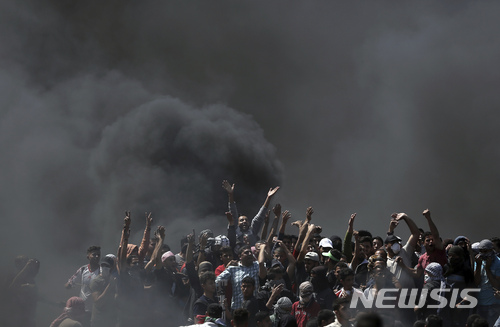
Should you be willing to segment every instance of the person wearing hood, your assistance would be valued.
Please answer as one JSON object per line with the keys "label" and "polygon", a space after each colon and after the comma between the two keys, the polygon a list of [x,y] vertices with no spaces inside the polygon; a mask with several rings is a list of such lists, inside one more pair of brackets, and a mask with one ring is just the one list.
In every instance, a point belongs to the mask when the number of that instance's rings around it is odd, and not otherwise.
{"label": "person wearing hood", "polygon": [[472,250],[471,244],[468,238],[464,236],[460,236],[456,237],[453,243],[454,246],[458,246],[463,249],[464,264],[468,266],[471,269],[473,269],[474,263],[474,254]]}
{"label": "person wearing hood", "polygon": [[312,317],[316,317],[321,309],[319,303],[315,300],[314,295],[314,288],[311,282],[307,281],[301,283],[299,287],[299,301],[295,302],[292,306],[292,316],[294,316],[297,322],[298,327],[305,327],[307,323]]}
{"label": "person wearing hood", "polygon": [[292,308],[293,304],[291,300],[287,297],[281,297],[273,307],[274,313],[270,317],[274,327],[297,327],[297,323],[295,317],[291,315]]}
{"label": "person wearing hood", "polygon": [[311,270],[310,281],[313,286],[316,300],[322,309],[329,309],[331,310],[333,302],[336,297],[332,290],[329,286],[328,280],[326,274],[328,269],[324,266],[317,266]]}
{"label": "person wearing hood", "polygon": [[[448,263],[444,266],[443,273],[446,283],[451,289],[451,293],[455,288],[459,292],[456,302],[459,303],[463,300],[460,296],[462,290],[466,288],[470,288],[474,286],[473,284],[474,280],[473,273],[469,266],[465,263],[467,262],[464,255],[464,249],[458,245],[453,245],[448,251]],[[466,319],[469,313],[469,309],[459,308],[450,308],[448,305],[443,311],[443,316],[447,322],[449,322],[452,327],[461,326]]]}
{"label": "person wearing hood", "polygon": [[423,320],[426,317],[432,314],[437,315],[441,308],[431,308],[428,306],[432,305],[434,306],[439,304],[439,302],[431,297],[430,294],[434,289],[440,289],[440,295],[445,295],[443,291],[446,287],[445,279],[442,274],[443,270],[442,266],[436,262],[430,262],[426,267],[424,271],[424,285],[422,291],[421,297],[416,305],[414,310],[417,315],[417,319]]}
{"label": "person wearing hood", "polygon": [[500,315],[500,299],[495,297],[495,290],[500,290],[500,259],[495,255],[493,243],[489,239],[484,239],[478,244],[479,253],[475,258],[474,281],[477,287],[480,287],[480,291],[478,295],[478,300],[477,313],[489,321],[488,322],[489,326],[493,326],[496,320]]}

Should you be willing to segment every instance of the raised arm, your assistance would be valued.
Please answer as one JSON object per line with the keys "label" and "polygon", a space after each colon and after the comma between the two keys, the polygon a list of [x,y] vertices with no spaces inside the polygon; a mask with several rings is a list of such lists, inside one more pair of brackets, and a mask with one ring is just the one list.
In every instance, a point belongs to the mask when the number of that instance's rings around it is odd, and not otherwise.
{"label": "raised arm", "polygon": [[127,253],[128,239],[130,235],[130,223],[131,225],[130,211],[126,211],[125,214],[124,222],[121,239],[118,251],[118,256],[117,260],[118,262],[117,269],[120,274],[122,270],[126,265]]}
{"label": "raised arm", "polygon": [[431,218],[431,214],[429,210],[430,209],[425,209],[423,212],[424,217],[426,218],[428,223],[429,227],[434,239],[435,248],[439,250],[443,250],[443,244],[440,238],[439,232],[436,226]]}
{"label": "raised arm", "polygon": [[348,222],[348,228],[345,235],[344,240],[343,249],[343,253],[346,257],[347,261],[349,262],[352,260],[353,256],[352,251],[353,253],[352,247],[351,240],[352,242],[352,237],[354,230],[353,226],[356,215],[356,213],[352,213]]}
{"label": "raised arm", "polygon": [[398,221],[404,220],[405,222],[408,226],[410,230],[411,234],[407,242],[407,243],[412,249],[416,248],[420,233],[420,232],[417,226],[411,218],[405,213],[395,213],[391,215],[393,217],[395,221],[400,222]]}
{"label": "raised arm", "polygon": [[230,184],[227,180],[223,180],[222,185],[223,189],[225,189],[228,195],[228,208],[232,215],[235,219],[238,219],[238,212],[235,201],[234,200],[234,194],[235,184]]}
{"label": "raised arm", "polygon": [[265,214],[269,206],[270,202],[272,198],[280,188],[281,187],[277,186],[278,187],[272,188],[268,191],[266,199],[263,205],[260,209],[256,216],[252,219],[251,223],[250,228],[253,234],[257,236],[262,226],[264,220]]}
{"label": "raised arm", "polygon": [[309,224],[308,227],[306,235],[302,243],[302,245],[301,250],[297,259],[297,262],[302,262],[307,252],[307,250],[310,240],[312,237],[316,228],[314,224]]}
{"label": "raised arm", "polygon": [[150,261],[146,264],[145,268],[146,272],[151,270],[155,267],[161,267],[162,263],[161,260],[161,249],[163,246],[165,235],[165,229],[163,226],[159,226],[156,231],[155,235],[156,239],[156,243],[155,248],[152,254]]}
{"label": "raised arm", "polygon": [[208,235],[207,233],[203,233],[200,237],[199,242],[199,249],[198,258],[197,262],[196,267],[199,267],[200,263],[204,261],[205,261],[205,251],[208,239]]}
{"label": "raised arm", "polygon": [[259,257],[258,255],[259,271],[259,278],[263,280],[265,279],[267,275],[267,271],[265,265],[265,253],[266,247],[265,245],[261,245],[260,248]]}
{"label": "raised arm", "polygon": [[143,238],[140,245],[138,253],[139,260],[142,262],[143,261],[148,249],[149,245],[151,227],[153,219],[152,217],[152,213],[150,212],[146,212],[145,215],[146,220],[146,224],[145,229],[143,234]]}
{"label": "raised arm", "polygon": [[237,243],[236,228],[234,220],[232,213],[229,211],[225,213],[226,217],[228,221],[227,236],[230,242],[230,245],[233,250],[233,253]]}
{"label": "raised arm", "polygon": [[280,235],[279,239],[281,239],[280,237],[284,235],[285,233],[285,229],[288,222],[291,217],[291,215],[289,211],[287,209],[282,215],[282,220],[279,231],[279,235]]}
{"label": "raised arm", "polygon": [[295,245],[294,251],[294,255],[298,255],[298,254],[301,250],[303,241],[306,236],[308,228],[309,228],[309,222],[311,221],[314,211],[312,207],[308,207],[306,210],[306,218],[303,223],[299,220],[292,223],[292,225],[298,226],[299,228],[299,232],[298,239]]}
{"label": "raised arm", "polygon": [[264,219],[264,225],[262,230],[260,239],[265,240],[267,239],[267,233],[269,225],[269,218],[270,212],[271,211],[267,210]]}
{"label": "raised arm", "polygon": [[274,212],[275,218],[273,219],[273,223],[271,227],[271,230],[268,236],[267,241],[268,246],[271,247],[273,238],[276,233],[277,228],[279,220],[279,218],[281,214],[281,206],[280,204],[276,204],[273,209],[273,214]]}

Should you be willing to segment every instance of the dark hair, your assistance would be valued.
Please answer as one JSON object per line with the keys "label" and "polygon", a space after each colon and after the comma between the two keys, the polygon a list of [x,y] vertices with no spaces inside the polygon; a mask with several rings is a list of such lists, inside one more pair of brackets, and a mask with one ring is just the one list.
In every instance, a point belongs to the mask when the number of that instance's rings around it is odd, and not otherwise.
{"label": "dark hair", "polygon": [[233,320],[236,326],[240,326],[245,323],[248,322],[249,317],[249,313],[246,309],[240,308],[233,311]]}
{"label": "dark hair", "polygon": [[425,238],[429,236],[433,236],[432,232],[428,231],[426,232],[424,232],[422,236],[422,240],[426,241],[425,240]]}
{"label": "dark hair", "polygon": [[286,240],[284,239],[290,239],[288,240],[292,241],[292,235],[286,234],[282,237],[282,241]]}
{"label": "dark hair", "polygon": [[296,242],[298,240],[298,236],[294,235],[290,235],[293,243],[294,238]]}
{"label": "dark hair", "polygon": [[443,321],[441,317],[437,315],[432,314],[428,316],[425,321],[425,325],[428,327],[442,327],[443,323]]}
{"label": "dark hair", "polygon": [[262,321],[266,318],[269,317],[269,313],[266,311],[260,311],[255,314],[255,321],[258,322]]}
{"label": "dark hair", "polygon": [[348,264],[345,262],[339,262],[335,264],[334,268],[336,271],[337,267],[338,267],[342,268],[340,269],[347,268],[348,268]]}
{"label": "dark hair", "polygon": [[166,244],[163,244],[161,248],[161,250],[167,252],[171,250],[170,246]]}
{"label": "dark hair", "polygon": [[99,246],[90,246],[87,250],[87,254],[91,254],[89,253],[96,251],[100,251],[101,249],[101,247]]}
{"label": "dark hair", "polygon": [[325,322],[330,320],[332,317],[335,318],[335,315],[333,311],[329,309],[322,309],[324,310],[320,310],[317,317],[318,321],[318,325],[320,325]]}
{"label": "dark hair", "polygon": [[423,320],[418,320],[414,322],[413,327],[425,327],[425,321]]}
{"label": "dark hair", "polygon": [[305,326],[306,327],[319,327],[318,321],[318,317],[311,317],[307,322]]}
{"label": "dark hair", "polygon": [[247,276],[242,279],[241,284],[250,284],[255,287],[255,280],[254,278],[250,276]]}
{"label": "dark hair", "polygon": [[224,246],[220,248],[220,253],[223,254],[230,254],[232,258],[233,256],[233,249],[229,246]]}
{"label": "dark hair", "polygon": [[332,307],[333,311],[335,311],[339,310],[341,306],[346,306],[352,301],[348,298],[337,298],[334,302],[334,303]]}
{"label": "dark hair", "polygon": [[472,327],[488,327],[488,321],[486,319],[482,318],[479,318],[475,319],[472,325]]}
{"label": "dark hair", "polygon": [[240,247],[238,251],[238,256],[242,256],[240,255],[247,250],[251,250],[251,247],[249,245],[245,245],[241,247]]}
{"label": "dark hair", "polygon": [[361,313],[357,318],[357,322],[355,326],[358,327],[383,327],[383,322],[381,316],[374,312],[367,312],[365,313]]}
{"label": "dark hair", "polygon": [[363,243],[367,242],[371,244],[369,245],[372,245],[372,237],[370,236],[362,236],[364,237],[360,237],[359,242],[359,243]]}
{"label": "dark hair", "polygon": [[372,236],[371,232],[370,232],[366,230],[360,230],[359,229],[358,234],[360,238],[366,236],[370,236],[368,237],[372,238]]}
{"label": "dark hair", "polygon": [[355,275],[353,270],[349,268],[342,268],[338,274],[339,281],[340,280],[345,280],[345,278],[349,276],[353,276]]}
{"label": "dark hair", "polygon": [[472,327],[473,324],[476,319],[480,318],[482,317],[478,314],[472,314],[467,318],[466,325],[466,326],[471,327]]}
{"label": "dark hair", "polygon": [[212,280],[215,281],[216,277],[214,272],[208,271],[203,273],[202,273],[200,277],[199,278],[200,284],[203,285],[208,281]]}
{"label": "dark hair", "polygon": [[379,236],[375,236],[374,238],[373,236],[372,242],[374,240],[378,240],[379,241],[383,244],[384,244],[384,240]]}
{"label": "dark hair", "polygon": [[207,315],[213,318],[221,318],[223,309],[221,305],[217,303],[212,303],[207,306],[207,310],[206,311]]}

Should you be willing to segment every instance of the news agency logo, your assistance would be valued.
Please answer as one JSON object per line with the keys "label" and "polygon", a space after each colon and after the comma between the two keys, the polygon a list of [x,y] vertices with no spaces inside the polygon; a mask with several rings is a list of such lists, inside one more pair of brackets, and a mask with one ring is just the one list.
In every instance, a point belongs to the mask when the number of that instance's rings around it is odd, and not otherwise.
{"label": "news agency logo", "polygon": [[[468,288],[461,291],[458,289],[433,289],[430,293],[428,289],[423,289],[418,297],[419,289],[401,289],[389,288],[387,289],[380,289],[375,298],[360,292],[355,292],[351,300],[350,308],[358,308],[358,302],[361,302],[365,309],[371,309],[375,304],[375,308],[380,309],[409,308],[422,308],[427,301],[427,297],[438,302],[438,304],[431,304],[426,307],[431,308],[443,308],[447,306],[451,308],[473,308],[477,306],[478,300],[472,294],[478,294],[481,288]],[[460,299],[464,299],[467,304],[459,303]],[[449,294],[451,290],[451,296],[445,296],[444,292]],[[398,299],[397,306],[395,302]]]}

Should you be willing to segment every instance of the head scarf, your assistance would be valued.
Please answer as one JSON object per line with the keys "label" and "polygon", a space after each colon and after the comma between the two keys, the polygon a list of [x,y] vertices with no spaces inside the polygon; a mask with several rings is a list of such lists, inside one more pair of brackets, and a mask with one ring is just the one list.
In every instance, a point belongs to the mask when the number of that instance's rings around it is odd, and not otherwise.
{"label": "head scarf", "polygon": [[68,299],[66,305],[62,314],[51,323],[50,327],[57,327],[67,318],[74,319],[82,316],[85,312],[85,305],[84,300],[80,298],[75,296]]}
{"label": "head scarf", "polygon": [[274,306],[274,312],[277,317],[280,317],[285,314],[289,314],[291,313],[292,305],[293,305],[291,301],[288,297],[281,297]]}
{"label": "head scarf", "polygon": [[168,251],[164,253],[161,258],[162,262],[163,262],[170,257],[175,256],[171,251]]}
{"label": "head scarf", "polygon": [[329,287],[327,275],[326,277],[327,270],[327,266],[318,266],[313,268],[311,272],[315,274],[315,276],[311,278],[311,282],[313,285],[314,291],[317,293]]}
{"label": "head scarf", "polygon": [[299,287],[299,301],[301,305],[305,305],[306,304],[311,300],[313,293],[314,289],[312,283],[308,281],[304,281],[306,282],[301,283]]}

